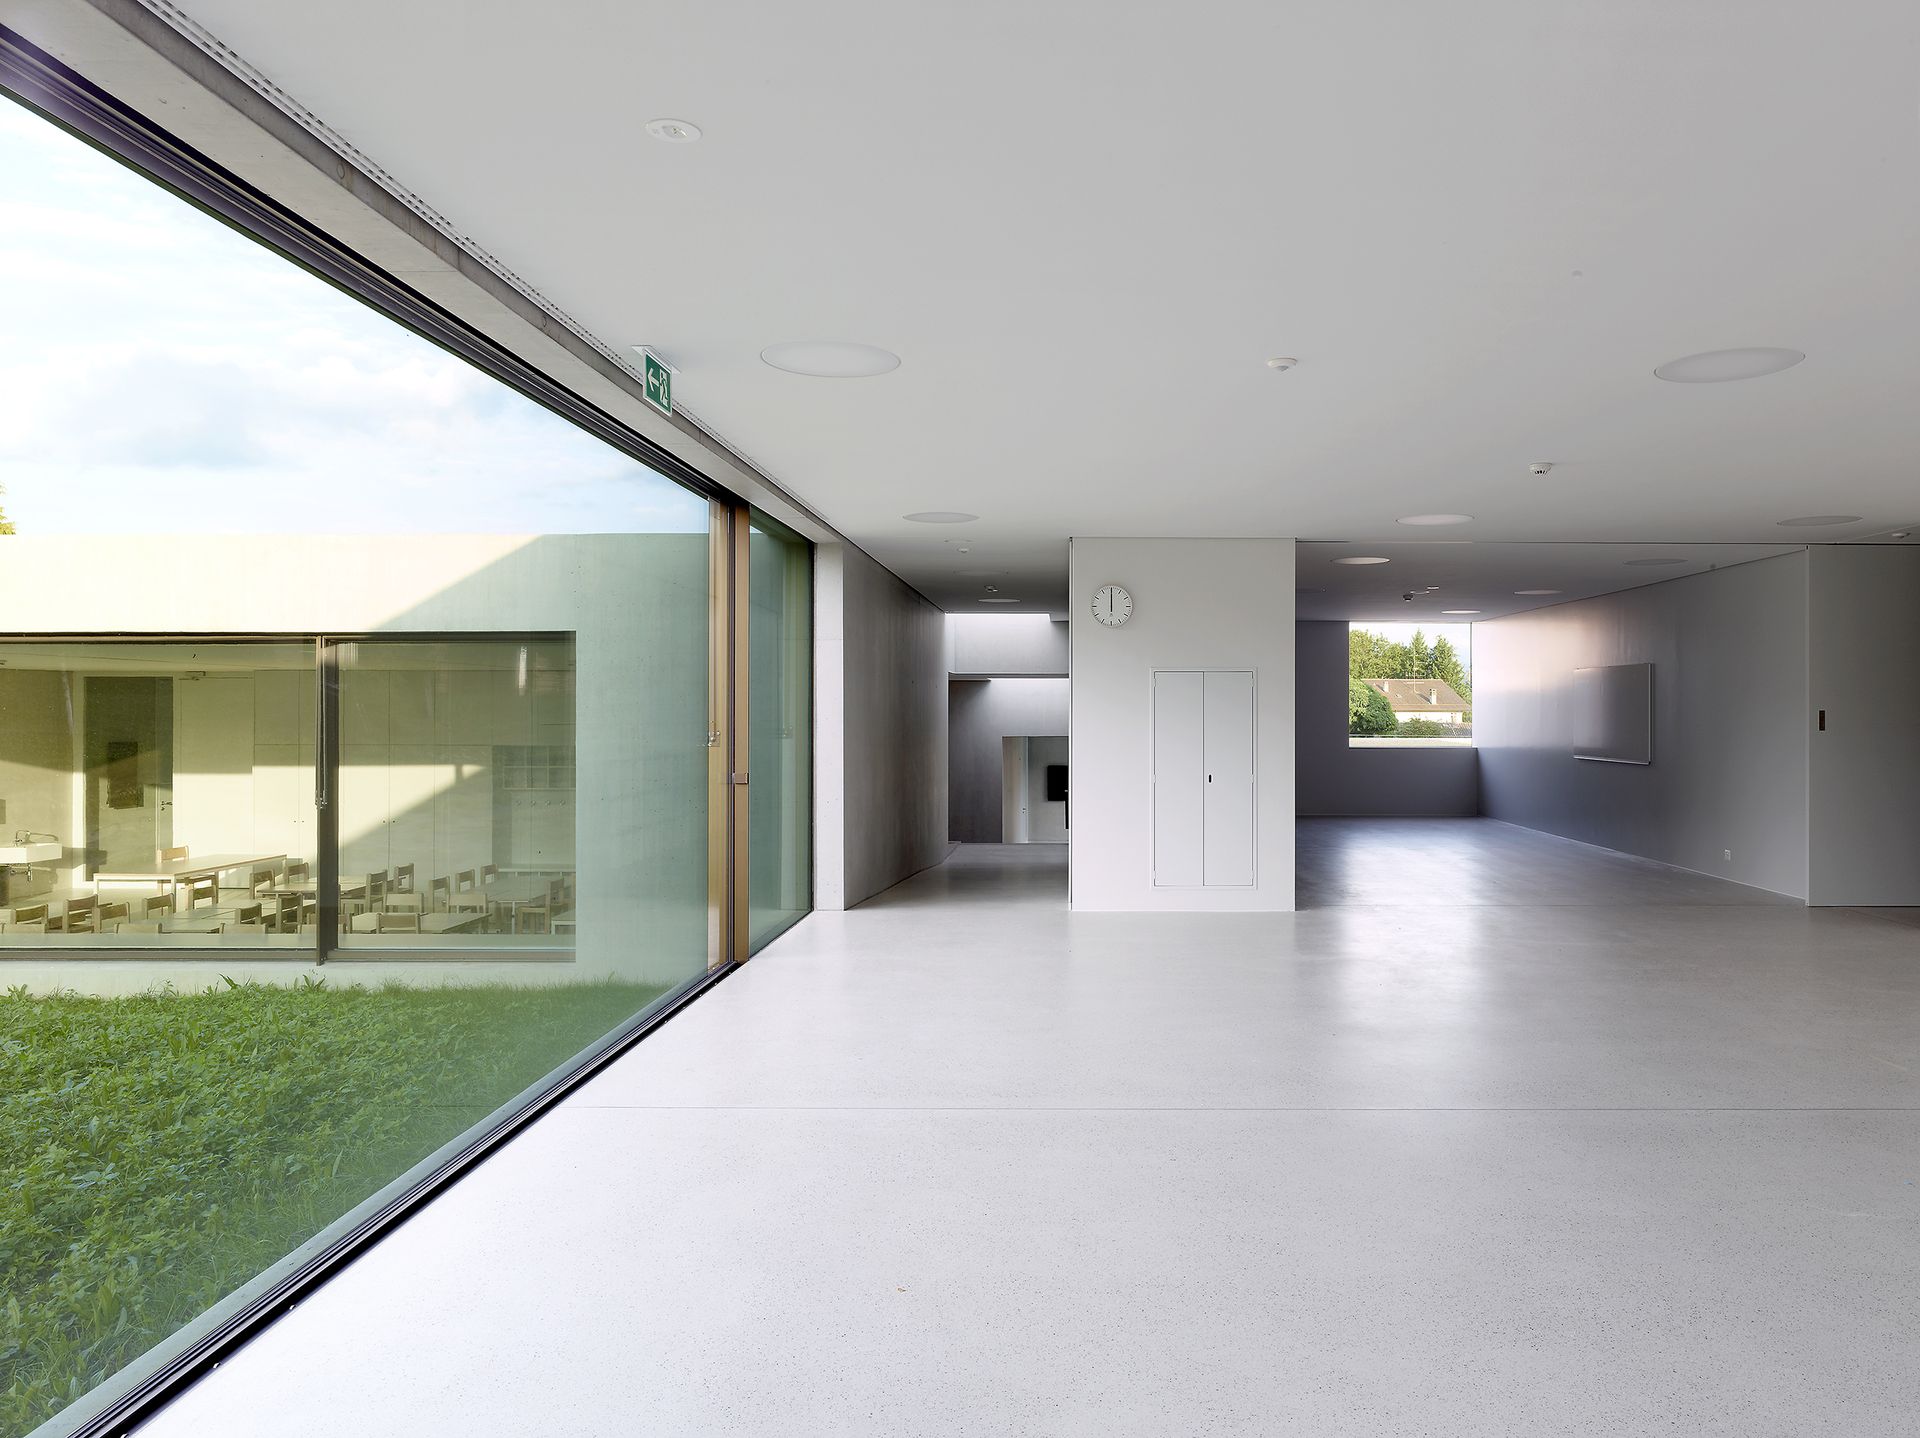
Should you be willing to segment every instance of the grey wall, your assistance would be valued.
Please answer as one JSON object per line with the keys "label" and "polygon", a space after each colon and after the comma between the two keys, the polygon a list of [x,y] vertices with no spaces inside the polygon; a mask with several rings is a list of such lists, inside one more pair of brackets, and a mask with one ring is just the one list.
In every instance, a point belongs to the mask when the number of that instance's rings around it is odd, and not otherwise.
{"label": "grey wall", "polygon": [[[950,683],[949,735],[950,835],[957,842],[996,843],[1003,841],[1002,802],[1002,739],[1008,736],[1063,736],[1069,733],[1069,681],[1064,678],[953,679]],[[1030,811],[1037,832],[1040,816]]]}
{"label": "grey wall", "polygon": [[816,549],[815,624],[816,908],[851,908],[948,854],[948,714],[945,614],[859,550],[833,543]]}
{"label": "grey wall", "polygon": [[1811,711],[1826,710],[1826,730],[1811,725],[1810,902],[1817,904],[1920,905],[1920,664],[1916,664],[1912,637],[1920,620],[1920,551],[1893,546],[1827,546],[1810,549],[1809,657]]}
{"label": "grey wall", "polygon": [[975,677],[1008,676],[1065,676],[1068,672],[1069,646],[1067,621],[1054,621],[1044,615],[977,614],[948,616],[949,666],[951,674]]}
{"label": "grey wall", "polygon": [[1338,621],[1300,621],[1296,623],[1296,810],[1299,815],[1391,817],[1469,817],[1478,813],[1477,756],[1473,747],[1425,748],[1349,748],[1348,743],[1348,625]]}
{"label": "grey wall", "polygon": [[[1475,720],[1483,814],[1802,898],[1808,895],[1808,555],[1802,552],[1474,625]],[[1634,662],[1653,664],[1654,762],[1647,767],[1574,760],[1573,670],[1580,667]]]}

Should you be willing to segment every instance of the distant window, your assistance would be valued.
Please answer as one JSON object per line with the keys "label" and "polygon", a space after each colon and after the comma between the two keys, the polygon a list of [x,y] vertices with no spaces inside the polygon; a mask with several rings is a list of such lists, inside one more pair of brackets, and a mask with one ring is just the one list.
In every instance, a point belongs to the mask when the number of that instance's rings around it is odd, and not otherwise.
{"label": "distant window", "polygon": [[1472,687],[1471,624],[1357,623],[1349,624],[1348,734],[1350,747],[1436,747],[1472,745]]}

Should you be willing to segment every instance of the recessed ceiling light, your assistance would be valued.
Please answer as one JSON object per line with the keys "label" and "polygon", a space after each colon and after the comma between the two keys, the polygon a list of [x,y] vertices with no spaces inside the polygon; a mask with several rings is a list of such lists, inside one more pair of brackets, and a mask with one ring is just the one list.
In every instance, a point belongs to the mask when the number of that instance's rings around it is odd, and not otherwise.
{"label": "recessed ceiling light", "polygon": [[1350,556],[1333,559],[1333,563],[1341,565],[1377,565],[1389,562],[1388,557],[1374,556]]}
{"label": "recessed ceiling light", "polygon": [[1513,593],[1519,596],[1548,596],[1561,594],[1563,591],[1557,589],[1543,588],[1515,590]]}
{"label": "recessed ceiling light", "polygon": [[910,522],[933,524],[955,524],[977,521],[979,516],[971,513],[955,511],[936,511],[909,512],[904,518]]}
{"label": "recessed ceiling light", "polygon": [[687,121],[669,118],[659,118],[647,122],[644,127],[646,132],[653,137],[670,143],[683,144],[695,142],[703,136],[700,128]]}
{"label": "recessed ceiling light", "polygon": [[1860,522],[1862,516],[1854,515],[1812,515],[1786,519],[1778,522],[1778,527],[1826,527]]}
{"label": "recessed ceiling light", "polygon": [[1299,360],[1294,357],[1276,357],[1267,359],[1266,363],[1269,368],[1278,371],[1285,371],[1297,366]]}
{"label": "recessed ceiling light", "polygon": [[1653,567],[1677,565],[1685,563],[1686,559],[1675,557],[1654,557],[1650,558],[1641,558],[1624,561],[1628,567]]}
{"label": "recessed ceiling light", "polygon": [[1022,602],[1016,598],[998,597],[992,597],[988,598],[981,598],[978,602],[986,604],[1013,604]]}
{"label": "recessed ceiling light", "polygon": [[1472,515],[1441,513],[1439,514],[1426,514],[1403,517],[1397,520],[1399,525],[1418,527],[1434,527],[1455,525],[1471,522]]}
{"label": "recessed ceiling light", "polygon": [[1440,612],[1444,615],[1472,615],[1481,613],[1482,611],[1478,609],[1444,609]]}
{"label": "recessed ceiling light", "polygon": [[1654,371],[1656,377],[1676,383],[1714,383],[1750,379],[1781,372],[1798,364],[1806,358],[1805,354],[1794,349],[1771,347],[1752,347],[1711,351],[1683,357],[1657,367]]}
{"label": "recessed ceiling light", "polygon": [[761,351],[761,360],[776,369],[808,377],[837,378],[875,377],[897,369],[901,362],[899,356],[875,346],[851,341],[796,341],[771,344]]}

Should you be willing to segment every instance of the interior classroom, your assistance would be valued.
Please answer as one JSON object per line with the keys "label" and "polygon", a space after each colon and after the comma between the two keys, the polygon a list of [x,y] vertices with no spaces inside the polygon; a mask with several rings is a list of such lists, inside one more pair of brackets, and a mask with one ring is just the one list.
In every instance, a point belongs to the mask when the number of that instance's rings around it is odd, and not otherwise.
{"label": "interior classroom", "polygon": [[571,636],[353,640],[132,642],[41,641],[0,644],[0,947],[166,949],[234,945],[312,953],[319,939],[323,883],[332,877],[339,948],[570,951],[575,930],[575,666]]}

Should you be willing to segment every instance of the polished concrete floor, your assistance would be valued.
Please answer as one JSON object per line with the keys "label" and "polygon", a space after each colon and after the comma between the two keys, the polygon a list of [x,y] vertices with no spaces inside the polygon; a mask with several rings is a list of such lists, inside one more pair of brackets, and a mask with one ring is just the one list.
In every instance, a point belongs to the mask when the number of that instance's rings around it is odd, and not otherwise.
{"label": "polished concrete floor", "polygon": [[440,1200],[161,1416],[157,1434],[764,1435],[1911,1435],[1920,1372],[1920,930],[1870,915],[1816,910],[1478,820],[1424,826],[1302,826],[1303,889],[1324,906],[1290,916],[1069,916],[1060,850],[971,848],[853,913],[814,915]]}

